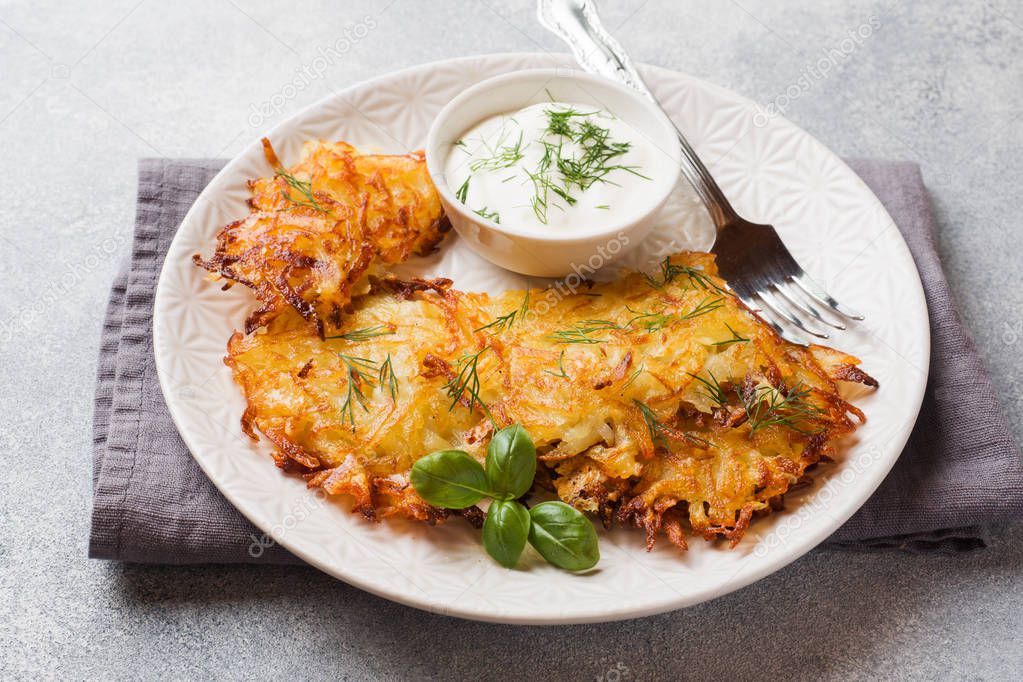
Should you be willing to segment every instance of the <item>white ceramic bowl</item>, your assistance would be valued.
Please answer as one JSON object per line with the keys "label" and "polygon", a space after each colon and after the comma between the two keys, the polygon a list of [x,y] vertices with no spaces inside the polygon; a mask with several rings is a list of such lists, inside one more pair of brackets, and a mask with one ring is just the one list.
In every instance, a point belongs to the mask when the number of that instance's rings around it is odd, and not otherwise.
{"label": "white ceramic bowl", "polygon": [[[641,243],[652,227],[651,218],[666,200],[676,184],[681,160],[675,129],[660,109],[637,92],[604,78],[569,69],[554,68],[518,71],[485,80],[464,91],[448,103],[434,120],[426,142],[426,159],[428,168],[454,229],[478,253],[498,266],[530,276],[561,277],[599,260],[601,268]],[[471,211],[457,199],[445,176],[445,165],[454,145],[470,128],[490,117],[516,111],[530,105],[551,100],[590,105],[610,111],[641,134],[670,161],[663,167],[674,169],[675,173],[658,173],[643,190],[645,200],[640,210],[625,214],[608,226],[597,230],[550,233],[542,233],[506,224],[498,224]]]}

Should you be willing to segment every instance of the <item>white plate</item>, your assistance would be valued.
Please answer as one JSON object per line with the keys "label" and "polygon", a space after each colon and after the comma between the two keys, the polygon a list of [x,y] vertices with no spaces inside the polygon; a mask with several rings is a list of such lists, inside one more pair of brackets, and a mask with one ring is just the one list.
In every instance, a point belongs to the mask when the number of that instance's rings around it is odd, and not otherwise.
{"label": "white plate", "polygon": [[[155,355],[163,394],[181,435],[205,473],[243,514],[292,552],[318,568],[360,588],[412,606],[473,619],[536,624],[606,621],[647,615],[691,605],[742,587],[784,566],[823,541],[867,500],[896,460],[915,422],[926,381],[929,355],[928,317],[918,273],[901,235],[875,196],[843,162],[808,134],[780,118],[768,119],[753,103],[719,87],[663,68],[641,69],[653,91],[702,156],[740,213],[754,221],[774,224],[797,259],[827,289],[868,316],[865,324],[836,338],[834,344],[861,357],[864,369],[881,381],[881,389],[855,397],[869,420],[837,463],[819,466],[814,486],[787,497],[787,510],[755,522],[736,550],[691,538],[691,551],[681,554],[664,541],[651,554],[644,551],[641,531],[602,532],[600,569],[580,577],[537,562],[526,570],[505,570],[490,560],[480,546],[478,533],[459,520],[435,529],[404,522],[371,523],[308,491],[300,479],[286,476],[274,466],[264,445],[252,445],[239,428],[244,401],[222,361],[227,338],[243,321],[254,300],[240,285],[225,294],[189,261],[194,252],[210,253],[220,227],[246,214],[247,180],[269,173],[256,140],[211,182],[185,219],[170,248],[158,286],[154,314]],[[318,103],[278,126],[269,135],[285,165],[296,162],[302,142],[311,138],[342,139],[363,147],[399,152],[422,146],[432,117],[460,91],[479,80],[517,69],[571,65],[566,57],[516,54],[467,58],[424,65],[365,82]],[[712,234],[709,219],[687,187],[680,186],[662,214],[662,224],[630,260],[638,266],[670,250],[706,247]],[[452,235],[437,254],[404,267],[412,273],[453,277],[457,288],[495,292],[524,285],[523,279],[480,260]]]}

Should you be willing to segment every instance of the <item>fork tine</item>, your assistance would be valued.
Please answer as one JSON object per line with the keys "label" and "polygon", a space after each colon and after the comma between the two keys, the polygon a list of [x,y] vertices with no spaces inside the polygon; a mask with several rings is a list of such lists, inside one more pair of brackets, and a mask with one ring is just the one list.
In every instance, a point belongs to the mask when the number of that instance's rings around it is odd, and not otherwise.
{"label": "fork tine", "polygon": [[780,336],[793,343],[802,346],[806,346],[807,342],[803,339],[797,338],[781,325],[782,324],[770,308],[767,308],[763,301],[757,294],[743,287],[734,287],[733,285],[732,289],[746,307],[753,311]]}
{"label": "fork tine", "polygon": [[805,333],[820,339],[829,339],[829,335],[821,331],[809,328],[795,315],[783,309],[782,305],[772,293],[766,290],[758,290],[758,294],[762,302],[777,315],[781,316],[785,320]]}
{"label": "fork tine", "polygon": [[849,318],[860,321],[864,320],[864,316],[845,305],[841,304],[820,287],[804,273],[791,276],[791,280],[796,284],[813,299],[819,303],[828,306],[843,315]]}
{"label": "fork tine", "polygon": [[775,291],[791,305],[799,311],[806,313],[821,323],[839,330],[846,330],[845,326],[839,323],[823,318],[819,310],[811,304],[803,300],[799,300],[790,289],[793,287],[784,282],[782,283],[775,283],[773,286]]}

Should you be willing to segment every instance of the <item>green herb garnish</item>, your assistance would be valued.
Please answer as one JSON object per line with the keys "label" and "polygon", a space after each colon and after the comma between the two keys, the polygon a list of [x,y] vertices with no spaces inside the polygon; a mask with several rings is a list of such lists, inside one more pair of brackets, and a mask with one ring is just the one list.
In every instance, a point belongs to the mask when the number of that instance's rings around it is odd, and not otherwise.
{"label": "green herb garnish", "polygon": [[709,313],[724,307],[724,297],[719,297],[713,298],[709,295],[699,302],[694,309],[687,313],[680,315],[680,319],[687,320],[695,318]]}
{"label": "green herb garnish", "polygon": [[399,391],[398,386],[398,380],[393,368],[391,356],[389,352],[385,360],[381,365],[378,375],[378,381],[381,386],[387,386],[393,401],[397,401],[397,396]]}
{"label": "green herb garnish", "polygon": [[338,352],[338,356],[345,368],[347,391],[346,397],[341,407],[342,423],[349,422],[353,430],[355,429],[354,406],[356,402],[362,407],[364,411],[368,413],[367,400],[362,388],[372,383],[372,377],[368,371],[376,371],[376,363],[369,359],[349,356]]}
{"label": "green herb garnish", "polygon": [[689,266],[684,266],[671,263],[670,256],[666,256],[660,264],[658,275],[645,274],[645,279],[650,286],[656,289],[660,289],[672,282],[679,276],[684,276],[688,278],[691,285],[701,289],[712,289],[726,295],[728,291],[716,284],[711,278],[700,270]]}
{"label": "green herb garnish", "polygon": [[470,176],[467,176],[463,183],[456,191],[455,195],[459,202],[465,204],[469,187]]}
{"label": "green herb garnish", "polygon": [[751,389],[737,390],[741,402],[746,412],[752,434],[766,427],[777,425],[785,426],[800,433],[807,434],[814,432],[802,427],[803,423],[823,414],[823,410],[806,399],[812,391],[800,382],[786,392],[772,386],[758,386]]}
{"label": "green herb garnish", "polygon": [[727,397],[722,387],[712,372],[708,370],[709,380],[689,372],[688,375],[703,385],[704,395],[720,406],[727,404]]}
{"label": "green herb garnish", "polygon": [[711,345],[721,347],[736,343],[745,343],[751,340],[749,338],[743,337],[739,334],[725,321],[725,326],[732,335],[732,337],[722,341],[715,342]]}
{"label": "green herb garnish", "polygon": [[637,311],[627,306],[627,310],[635,315],[626,325],[627,328],[638,324],[650,333],[658,331],[668,326],[674,319],[671,315],[665,314],[663,310],[656,312],[649,312]]}
{"label": "green herb garnish", "polygon": [[522,133],[521,130],[517,142],[513,145],[502,145],[503,137],[499,141],[496,149],[490,157],[476,159],[471,162],[469,167],[472,172],[486,171],[494,171],[512,167],[523,158],[524,154],[522,143]]}
{"label": "green herb garnish", "polygon": [[621,392],[623,393],[645,370],[645,365],[640,365],[630,376],[629,378],[622,386]]}
{"label": "green herb garnish", "polygon": [[448,411],[452,411],[468,392],[468,408],[470,413],[478,404],[491,422],[495,423],[488,407],[480,397],[479,393],[481,385],[478,373],[478,365],[480,356],[491,347],[487,346],[473,354],[465,354],[457,361],[458,375],[443,386],[452,401]]}
{"label": "green herb garnish", "polygon": [[639,408],[646,424],[652,441],[655,446],[659,443],[668,450],[668,444],[665,436],[678,440],[684,440],[703,448],[715,447],[711,442],[690,432],[676,430],[665,425],[656,415],[652,409],[640,401],[634,399],[633,403]]}
{"label": "green herb garnish", "polygon": [[566,351],[563,349],[560,354],[558,360],[557,366],[559,371],[556,373],[550,370],[543,370],[543,372],[552,376],[559,378],[569,379],[569,377],[565,371],[563,364],[563,359]]}
{"label": "green herb garnish", "polygon": [[495,211],[489,211],[487,207],[484,207],[473,212],[485,219],[493,220],[495,223],[500,224],[500,215]]}
{"label": "green herb garnish", "polygon": [[376,325],[376,326],[354,330],[343,334],[325,337],[326,340],[342,339],[355,342],[359,342],[380,336],[391,335],[395,334],[395,331],[384,325]]}
{"label": "green herb garnish", "polygon": [[296,190],[305,198],[304,200],[295,198],[285,189],[280,190],[283,198],[296,205],[312,208],[318,211],[326,213],[328,211],[319,204],[314,195],[310,181],[302,181],[298,179],[291,173],[282,167],[275,169],[275,176],[283,179],[288,186]]}
{"label": "green herb garnish", "polygon": [[413,488],[428,503],[441,508],[462,509],[475,505],[486,497],[492,498],[482,530],[482,540],[487,553],[503,566],[511,568],[517,563],[527,541],[551,564],[567,570],[587,570],[599,562],[599,544],[594,526],[581,512],[561,502],[544,502],[528,510],[518,499],[532,487],[536,469],[536,450],[533,441],[522,426],[515,424],[496,432],[488,446],[484,466],[463,451],[447,450],[432,453],[415,462],[410,478]]}
{"label": "green herb garnish", "polygon": [[592,335],[603,331],[623,329],[620,325],[608,320],[590,319],[577,322],[572,328],[556,331],[549,335],[548,339],[556,343],[596,344],[606,342],[607,338],[596,338]]}
{"label": "green herb garnish", "polygon": [[655,446],[660,443],[667,449],[668,445],[663,433],[665,427],[650,407],[635,398],[632,403],[640,410],[646,424],[651,440]]}
{"label": "green herb garnish", "polygon": [[490,323],[475,329],[474,332],[478,332],[487,329],[493,328],[495,333],[501,332],[511,327],[517,319],[522,320],[528,312],[530,299],[528,289],[524,295],[523,301],[520,307],[504,315],[497,317]]}

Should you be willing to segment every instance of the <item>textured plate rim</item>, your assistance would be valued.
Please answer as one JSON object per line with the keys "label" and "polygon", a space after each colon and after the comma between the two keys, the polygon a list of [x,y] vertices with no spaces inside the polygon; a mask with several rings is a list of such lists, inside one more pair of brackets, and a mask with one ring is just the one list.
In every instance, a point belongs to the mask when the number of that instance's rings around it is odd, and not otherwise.
{"label": "textured plate rim", "polygon": [[[856,499],[846,499],[839,514],[830,514],[831,524],[815,533],[806,533],[788,543],[786,553],[779,553],[728,583],[712,587],[686,597],[672,598],[648,606],[594,610],[540,617],[509,615],[482,608],[438,605],[435,601],[417,597],[413,592],[388,589],[358,575],[348,573],[313,553],[294,546],[284,537],[277,542],[310,565],[348,584],[380,597],[429,612],[479,621],[524,625],[555,625],[605,622],[645,617],[692,606],[739,590],[789,565],[820,544],[849,519],[872,495],[893,467],[910,436],[920,411],[928,378],[931,341],[926,301],[918,270],[901,232],[897,232],[897,244],[903,259],[913,266],[914,286],[911,295],[921,305],[923,325],[918,329],[923,369],[912,395],[911,416],[888,441],[883,458],[871,468],[868,482]],[[255,139],[225,165],[211,180],[182,220],[183,226],[192,220],[203,195],[217,188],[251,150],[260,146],[259,137],[274,137],[300,119],[356,91],[418,72],[427,72],[446,65],[477,61],[564,60],[569,55],[515,52],[475,55],[433,61],[389,72],[357,83],[324,97],[283,120]],[[184,415],[174,396],[165,362],[165,340],[159,332],[163,309],[161,302],[172,261],[165,257],[155,291],[152,324],[154,353],[159,384],[174,424],[193,457],[204,473],[232,505],[259,529],[270,533],[257,516],[258,509],[219,480],[208,461],[195,453],[202,449],[189,429],[183,428]],[[685,78],[701,88],[751,108],[756,107],[755,102],[723,87],[679,71],[651,65],[642,65],[643,69],[659,75]],[[838,156],[809,133],[782,117],[777,118],[825,151],[871,197],[882,214],[894,225],[887,210],[862,179]],[[174,251],[175,242],[181,237],[180,225],[168,249],[168,254]]]}

